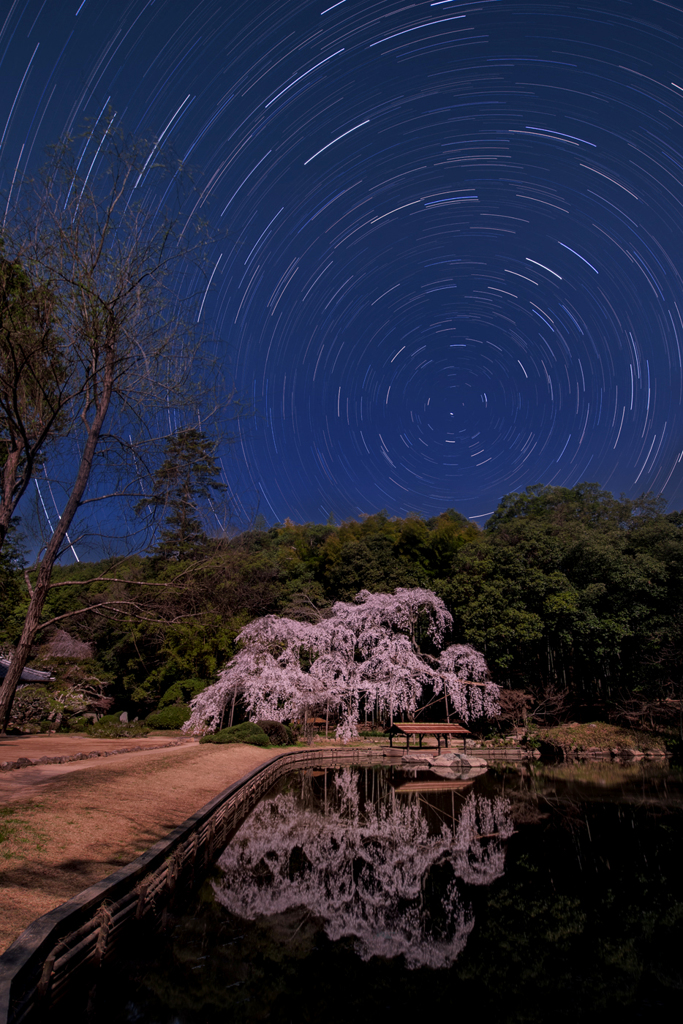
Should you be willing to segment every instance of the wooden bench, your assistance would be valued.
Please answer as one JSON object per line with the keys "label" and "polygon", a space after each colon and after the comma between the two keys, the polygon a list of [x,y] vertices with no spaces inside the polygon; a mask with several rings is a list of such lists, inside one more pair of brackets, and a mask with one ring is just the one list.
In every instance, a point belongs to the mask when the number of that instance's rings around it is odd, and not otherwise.
{"label": "wooden bench", "polygon": [[409,750],[410,736],[419,735],[419,747],[422,748],[422,740],[425,735],[435,736],[437,740],[438,751],[440,755],[441,739],[443,738],[445,746],[448,747],[448,737],[462,736],[464,744],[464,751],[466,751],[466,737],[470,735],[469,731],[459,724],[451,723],[394,723],[390,732],[390,746],[393,747],[393,738],[396,733],[400,733],[406,736],[406,750]]}

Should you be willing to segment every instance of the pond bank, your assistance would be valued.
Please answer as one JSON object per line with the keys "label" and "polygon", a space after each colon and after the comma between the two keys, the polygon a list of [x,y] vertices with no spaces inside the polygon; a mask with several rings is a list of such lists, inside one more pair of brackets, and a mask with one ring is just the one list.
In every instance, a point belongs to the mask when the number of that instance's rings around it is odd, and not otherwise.
{"label": "pond bank", "polygon": [[65,764],[32,766],[3,774],[0,781],[0,952],[4,951],[30,922],[134,859],[222,790],[273,756],[273,751],[244,745],[219,746],[185,743],[180,746]]}
{"label": "pond bank", "polygon": [[549,763],[596,760],[625,760],[659,758],[667,758],[666,737],[659,733],[624,728],[610,723],[600,722],[579,723],[572,722],[548,728],[535,728],[529,732],[531,741],[538,746],[542,760]]}
{"label": "pond bank", "polygon": [[[144,749],[124,754],[128,740],[85,740],[81,737],[30,736],[9,739],[0,745],[0,760],[5,760],[8,743],[12,754],[25,753],[25,761],[40,761],[0,775],[0,953],[29,922],[132,860],[232,782],[271,758],[276,751],[242,745],[220,746],[183,741],[177,746],[154,749],[165,737],[147,737],[134,743]],[[470,750],[490,763],[538,760],[540,753],[520,746],[467,745]],[[607,749],[576,752],[581,760],[639,760],[641,754]],[[104,752],[116,751],[121,756],[61,761],[102,746]],[[361,741],[353,746],[376,748],[379,755],[386,741]],[[570,752],[548,760],[576,760]],[[663,750],[642,757],[664,759]],[[404,751],[394,748],[398,760]]]}

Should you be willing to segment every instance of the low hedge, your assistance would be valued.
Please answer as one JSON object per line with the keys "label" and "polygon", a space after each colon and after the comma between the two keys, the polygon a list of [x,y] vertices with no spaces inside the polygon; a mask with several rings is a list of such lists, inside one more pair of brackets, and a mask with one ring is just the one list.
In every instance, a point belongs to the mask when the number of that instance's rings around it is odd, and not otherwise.
{"label": "low hedge", "polygon": [[121,712],[116,712],[103,715],[98,720],[96,724],[103,726],[113,724],[120,724],[120,716]]}
{"label": "low hedge", "polygon": [[185,722],[189,719],[191,712],[190,708],[184,704],[173,705],[162,708],[151,713],[145,718],[145,724],[155,729],[180,729]]}
{"label": "low hedge", "polygon": [[258,720],[256,725],[264,731],[272,745],[279,746],[293,745],[295,742],[295,738],[291,729],[282,723],[274,720]]}
{"label": "low hedge", "polygon": [[150,729],[146,722],[137,722],[126,724],[119,721],[113,722],[109,721],[105,723],[102,719],[93,725],[88,725],[84,730],[89,736],[101,738],[130,738],[148,735]]}
{"label": "low hedge", "polygon": [[225,728],[216,733],[203,736],[200,743],[245,743],[267,748],[271,746],[268,736],[260,726],[251,722],[246,722],[239,725]]}

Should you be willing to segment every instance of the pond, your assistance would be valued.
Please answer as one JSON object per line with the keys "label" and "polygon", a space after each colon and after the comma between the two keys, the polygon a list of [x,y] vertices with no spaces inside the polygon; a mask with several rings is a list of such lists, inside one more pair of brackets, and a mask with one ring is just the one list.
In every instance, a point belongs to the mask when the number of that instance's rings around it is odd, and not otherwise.
{"label": "pond", "polygon": [[683,787],[680,774],[661,766],[607,764],[570,767],[510,766],[463,778],[387,767],[309,769],[286,776],[262,799],[226,848],[201,890],[167,916],[163,932],[143,935],[103,971],[86,1009],[70,1008],[70,1019],[163,1024],[216,1024],[227,1021],[326,1024],[461,1015],[502,1022],[589,1021],[614,1013],[624,1022],[677,1011],[683,994]]}

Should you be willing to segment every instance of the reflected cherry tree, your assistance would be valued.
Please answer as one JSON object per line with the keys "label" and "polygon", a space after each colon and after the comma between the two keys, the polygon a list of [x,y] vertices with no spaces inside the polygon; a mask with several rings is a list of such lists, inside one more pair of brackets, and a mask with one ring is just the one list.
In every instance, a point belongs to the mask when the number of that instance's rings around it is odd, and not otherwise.
{"label": "reflected cherry tree", "polygon": [[471,885],[488,885],[504,873],[505,841],[514,830],[507,799],[458,793],[459,810],[454,820],[435,830],[419,800],[398,797],[391,790],[381,802],[366,800],[360,789],[361,774],[351,769],[329,771],[325,802],[317,802],[300,793],[285,792],[261,802],[222,855],[218,865],[224,876],[215,886],[217,899],[233,914],[253,921],[300,908],[320,922],[330,940],[354,938],[356,951],[362,958],[404,956],[407,967],[443,968],[453,963],[464,948],[474,920],[465,889]]}

